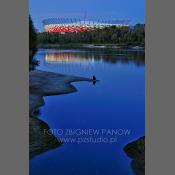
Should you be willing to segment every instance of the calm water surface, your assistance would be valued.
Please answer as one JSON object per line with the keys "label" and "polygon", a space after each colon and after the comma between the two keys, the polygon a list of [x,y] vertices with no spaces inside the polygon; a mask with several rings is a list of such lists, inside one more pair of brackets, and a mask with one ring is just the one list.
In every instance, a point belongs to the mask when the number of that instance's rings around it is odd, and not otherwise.
{"label": "calm water surface", "polygon": [[[112,143],[75,143],[65,143],[60,147],[42,154],[36,157],[30,161],[30,175],[116,175],[133,175],[132,171],[130,167],[130,160],[123,151],[123,147],[128,143],[139,137],[144,135],[145,113],[144,103],[145,99],[144,92],[144,51],[108,49],[85,49],[81,48],[75,49],[40,49],[34,57],[40,61],[40,66],[36,69],[86,77],[92,77],[94,74],[100,81],[94,85],[88,82],[72,83],[78,90],[78,92],[64,95],[44,97],[46,105],[41,108],[39,118],[46,122],[52,129],[60,129],[65,132],[68,129],[96,129],[100,131],[103,129],[109,130],[116,129],[129,130],[132,132],[125,136],[117,136],[117,140]],[[103,134],[97,134],[94,138],[99,138]],[[59,137],[65,137],[66,133],[60,134]],[[115,136],[107,135],[108,140]],[[82,137],[84,138],[89,136]]]}

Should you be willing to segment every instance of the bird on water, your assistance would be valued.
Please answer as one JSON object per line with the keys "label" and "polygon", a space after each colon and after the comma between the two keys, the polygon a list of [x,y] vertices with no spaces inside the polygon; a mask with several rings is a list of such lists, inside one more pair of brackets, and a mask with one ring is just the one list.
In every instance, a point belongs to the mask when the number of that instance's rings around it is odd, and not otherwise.
{"label": "bird on water", "polygon": [[94,74],[92,78],[93,82],[93,85],[95,85],[97,80]]}
{"label": "bird on water", "polygon": [[96,81],[96,78],[94,74],[93,77],[93,81]]}

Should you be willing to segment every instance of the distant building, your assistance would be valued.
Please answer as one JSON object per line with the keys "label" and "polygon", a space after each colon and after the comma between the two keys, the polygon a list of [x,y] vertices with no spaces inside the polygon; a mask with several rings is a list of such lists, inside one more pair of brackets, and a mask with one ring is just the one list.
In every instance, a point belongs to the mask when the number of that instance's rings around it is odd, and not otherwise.
{"label": "distant building", "polygon": [[115,26],[120,27],[124,26],[128,26],[130,21],[128,20],[91,20],[83,19],[85,20],[77,19],[59,18],[51,18],[43,20],[44,30],[46,32],[63,33],[61,34],[68,33],[76,33],[88,31],[92,31],[95,29],[101,29],[106,27]]}

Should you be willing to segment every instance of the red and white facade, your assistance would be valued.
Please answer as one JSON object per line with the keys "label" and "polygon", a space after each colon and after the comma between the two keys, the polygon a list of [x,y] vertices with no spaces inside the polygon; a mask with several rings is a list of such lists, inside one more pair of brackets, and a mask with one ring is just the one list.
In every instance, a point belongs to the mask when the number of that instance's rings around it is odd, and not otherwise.
{"label": "red and white facade", "polygon": [[50,18],[52,19],[47,19],[43,21],[44,26],[44,30],[45,32],[54,33],[63,33],[61,34],[68,33],[77,33],[89,31],[93,31],[95,29],[100,29],[111,26],[117,26],[119,27],[124,26],[128,26],[128,21],[112,21],[88,20],[82,20],[57,18]]}

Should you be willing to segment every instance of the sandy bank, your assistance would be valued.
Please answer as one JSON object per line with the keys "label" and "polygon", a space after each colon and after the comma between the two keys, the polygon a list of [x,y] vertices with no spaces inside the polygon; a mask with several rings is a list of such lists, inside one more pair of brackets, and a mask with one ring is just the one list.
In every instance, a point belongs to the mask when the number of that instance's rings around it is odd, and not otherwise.
{"label": "sandy bank", "polygon": [[54,135],[50,134],[46,134],[49,129],[50,129],[48,125],[44,122],[40,120],[34,115],[34,111],[38,109],[40,107],[44,105],[44,101],[43,97],[45,96],[54,95],[64,94],[74,92],[78,90],[70,83],[74,82],[83,81],[87,81],[92,82],[92,79],[80,77],[73,76],[69,76],[61,74],[54,73],[35,70],[36,71],[31,71],[29,74],[29,92],[30,90],[29,97],[29,113],[30,117],[29,121],[30,127],[29,126],[30,138],[29,145],[30,155],[30,159],[39,154],[49,150],[57,147],[61,145],[61,143]]}
{"label": "sandy bank", "polygon": [[69,76],[61,74],[54,73],[41,71],[31,71],[29,77],[30,92],[29,101],[30,102],[29,104],[30,114],[32,114],[32,111],[41,106],[45,104],[44,103],[43,96],[56,95],[64,94],[73,92],[77,91],[75,87],[70,83],[74,82],[83,81],[87,81],[92,82],[92,79],[80,77],[73,76]]}

